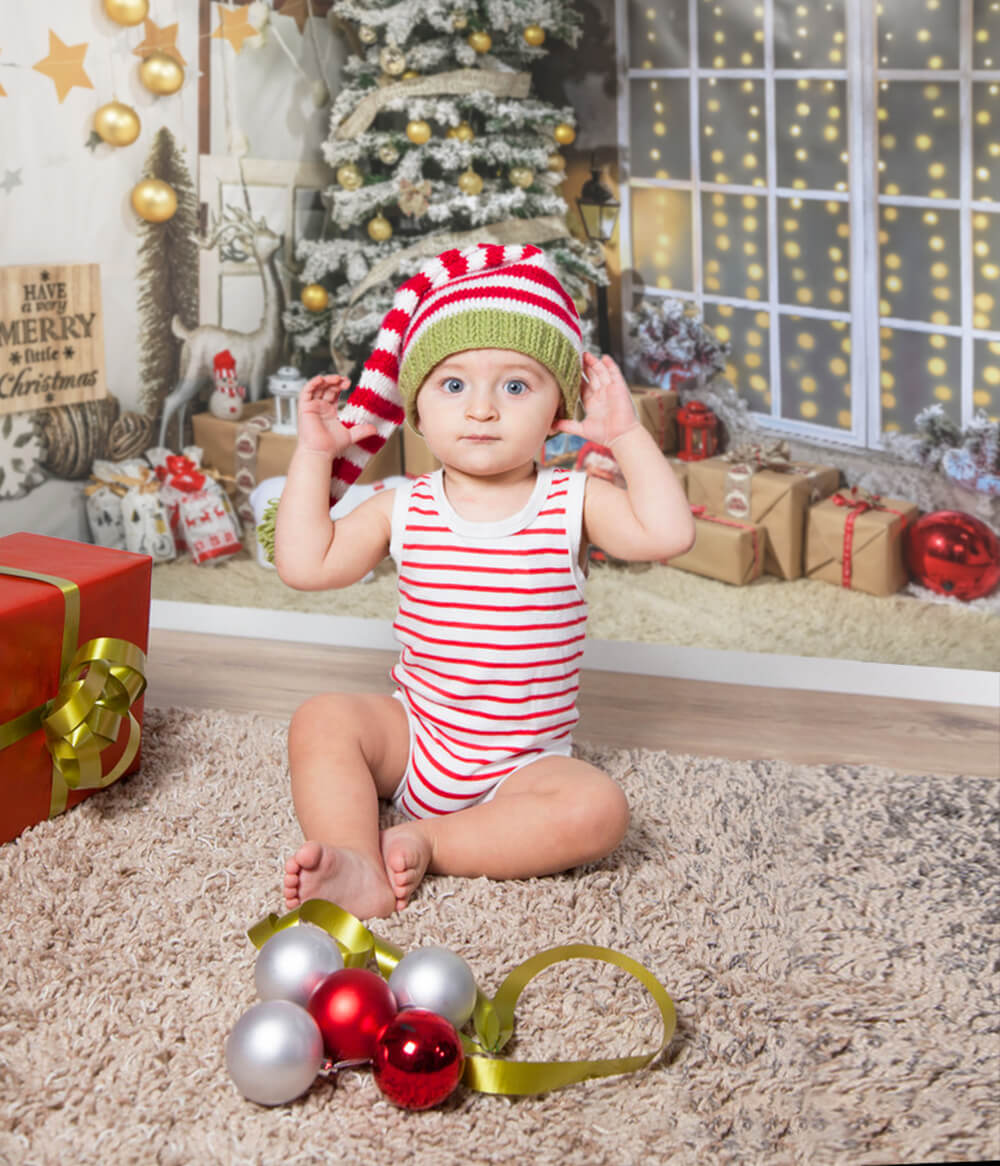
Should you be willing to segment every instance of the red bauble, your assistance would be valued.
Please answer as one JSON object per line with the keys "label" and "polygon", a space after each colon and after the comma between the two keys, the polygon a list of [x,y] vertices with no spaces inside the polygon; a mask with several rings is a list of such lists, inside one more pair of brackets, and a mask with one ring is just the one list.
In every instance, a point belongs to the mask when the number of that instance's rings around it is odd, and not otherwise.
{"label": "red bauble", "polygon": [[398,1013],[379,1034],[373,1056],[373,1075],[380,1090],[395,1104],[407,1109],[418,1110],[429,1108],[445,1100],[458,1085],[464,1066],[464,1050],[456,1029],[448,1020],[426,1009],[408,1008]]}
{"label": "red bauble", "polygon": [[327,1055],[334,1061],[371,1060],[377,1035],[397,1012],[396,1001],[385,980],[376,973],[362,969],[348,968],[331,973],[315,988],[306,1006],[322,1032]]}
{"label": "red bauble", "polygon": [[908,528],[905,540],[906,564],[915,581],[939,593],[965,600],[980,598],[990,593],[1000,580],[1000,540],[987,524],[973,516],[962,512],[945,510],[924,515]]}

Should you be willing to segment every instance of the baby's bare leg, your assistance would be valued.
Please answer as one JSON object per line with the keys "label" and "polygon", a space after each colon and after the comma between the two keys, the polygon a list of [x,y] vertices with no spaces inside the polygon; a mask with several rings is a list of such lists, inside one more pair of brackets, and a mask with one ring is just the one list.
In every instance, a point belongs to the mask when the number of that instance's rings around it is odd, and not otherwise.
{"label": "baby's bare leg", "polygon": [[498,879],[523,878],[560,872],[607,855],[620,843],[628,826],[629,812],[624,793],[610,777],[588,764],[577,759],[549,757],[526,766],[504,781],[493,800],[453,814],[404,823],[384,832],[382,849],[386,868],[401,907],[426,872]]}
{"label": "baby's bare leg", "polygon": [[397,899],[387,878],[380,851],[378,798],[392,795],[405,769],[410,742],[406,714],[397,701],[385,695],[325,694],[308,700],[294,715],[289,732],[289,755],[293,801],[306,841],[286,863],[284,885],[286,908],[291,909],[310,898],[327,898],[361,918],[390,915]]}

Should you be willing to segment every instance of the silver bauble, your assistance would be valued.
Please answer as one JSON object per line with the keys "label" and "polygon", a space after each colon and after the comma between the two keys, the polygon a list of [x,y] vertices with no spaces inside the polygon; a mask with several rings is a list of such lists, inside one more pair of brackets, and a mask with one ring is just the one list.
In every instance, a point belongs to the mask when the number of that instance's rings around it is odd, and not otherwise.
{"label": "silver bauble", "polygon": [[225,1048],[226,1062],[231,1078],[242,1095],[258,1104],[270,1106],[285,1104],[298,1097],[308,1089],[316,1077],[324,1058],[323,1038],[318,1026],[310,1014],[300,1006],[284,1000],[270,1000],[255,1004],[240,1017],[226,1041]]}
{"label": "silver bauble", "polygon": [[389,985],[400,1008],[415,1007],[427,1009],[449,1020],[456,1028],[460,1028],[471,1016],[475,1008],[477,988],[473,973],[464,959],[450,950],[439,947],[424,947],[410,952],[401,959],[390,976]]}
{"label": "silver bauble", "polygon": [[300,924],[279,931],[266,942],[258,954],[254,973],[257,990],[261,1000],[287,1000],[304,1007],[316,986],[328,975],[344,967],[340,950],[335,940],[325,932],[315,927]]}

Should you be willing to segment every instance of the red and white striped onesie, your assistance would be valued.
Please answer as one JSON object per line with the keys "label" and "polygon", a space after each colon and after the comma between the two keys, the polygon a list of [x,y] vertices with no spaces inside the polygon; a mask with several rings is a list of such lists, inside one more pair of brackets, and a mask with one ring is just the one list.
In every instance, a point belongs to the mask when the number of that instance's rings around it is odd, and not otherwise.
{"label": "red and white striped onesie", "polygon": [[570,755],[587,614],[579,556],[586,475],[549,467],[539,470],[531,499],[520,512],[498,522],[470,522],[458,516],[445,497],[440,469],[396,490],[390,551],[398,569],[400,602],[394,628],[403,652],[392,674],[410,721],[410,755],[405,775],[392,802],[412,819],[450,813],[490,799],[507,775],[544,755]]}

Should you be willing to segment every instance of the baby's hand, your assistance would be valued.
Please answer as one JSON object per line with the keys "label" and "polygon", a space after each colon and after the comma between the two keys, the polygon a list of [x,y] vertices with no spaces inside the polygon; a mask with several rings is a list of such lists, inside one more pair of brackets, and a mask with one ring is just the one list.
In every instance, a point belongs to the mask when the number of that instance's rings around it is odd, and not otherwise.
{"label": "baby's hand", "polygon": [[578,436],[601,445],[610,446],[616,439],[640,424],[629,390],[620,370],[610,356],[605,355],[598,359],[588,352],[583,353],[584,378],[581,393],[585,414],[583,421],[563,420],[556,423],[556,430]]}
{"label": "baby's hand", "polygon": [[350,387],[349,378],[339,375],[321,375],[310,380],[300,394],[298,405],[298,444],[300,448],[337,457],[352,444],[377,433],[374,425],[364,423],[348,428],[339,421],[338,403],[341,393]]}

